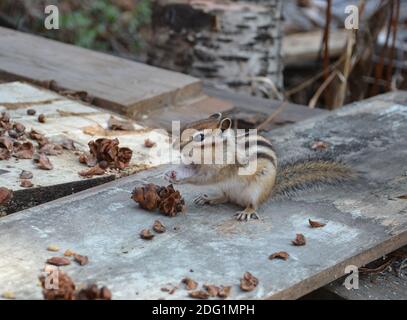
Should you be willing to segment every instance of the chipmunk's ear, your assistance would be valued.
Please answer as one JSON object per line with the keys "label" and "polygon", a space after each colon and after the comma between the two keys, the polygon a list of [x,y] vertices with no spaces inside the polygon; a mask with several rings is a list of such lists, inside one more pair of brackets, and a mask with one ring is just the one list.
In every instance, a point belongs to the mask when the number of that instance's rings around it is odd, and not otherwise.
{"label": "chipmunk's ear", "polygon": [[232,125],[232,122],[230,118],[227,118],[223,119],[220,123],[220,124],[219,128],[223,131],[230,129]]}

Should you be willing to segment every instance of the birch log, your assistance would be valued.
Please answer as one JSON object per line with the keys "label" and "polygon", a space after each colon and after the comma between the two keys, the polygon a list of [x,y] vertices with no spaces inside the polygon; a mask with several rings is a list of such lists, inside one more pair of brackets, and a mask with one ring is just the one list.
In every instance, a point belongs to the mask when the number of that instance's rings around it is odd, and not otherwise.
{"label": "birch log", "polygon": [[151,64],[197,76],[216,85],[250,93],[258,93],[258,86],[253,85],[252,79],[262,77],[261,83],[268,85],[274,84],[280,91],[283,85],[282,72],[281,47],[281,18],[282,0],[222,1],[208,0],[204,1],[190,0],[177,0],[173,1],[155,0],[153,7],[152,27],[148,34],[147,62]]}

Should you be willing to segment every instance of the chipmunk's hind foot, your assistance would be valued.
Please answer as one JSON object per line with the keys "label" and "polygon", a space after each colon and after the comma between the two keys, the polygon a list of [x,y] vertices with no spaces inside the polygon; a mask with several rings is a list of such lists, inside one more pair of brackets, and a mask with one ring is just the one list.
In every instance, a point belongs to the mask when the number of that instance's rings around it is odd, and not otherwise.
{"label": "chipmunk's hind foot", "polygon": [[235,214],[235,218],[239,221],[247,221],[245,222],[255,219],[260,220],[260,217],[256,211],[252,206],[250,206],[245,209],[245,210],[238,212]]}
{"label": "chipmunk's hind foot", "polygon": [[225,203],[228,200],[223,196],[215,197],[211,197],[205,194],[204,194],[197,197],[193,200],[195,204],[200,206],[207,205],[213,205]]}

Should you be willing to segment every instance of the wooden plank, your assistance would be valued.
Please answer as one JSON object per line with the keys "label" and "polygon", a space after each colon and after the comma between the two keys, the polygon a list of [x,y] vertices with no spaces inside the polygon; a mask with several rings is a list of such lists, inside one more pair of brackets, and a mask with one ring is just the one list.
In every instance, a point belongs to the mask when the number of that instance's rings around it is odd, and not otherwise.
{"label": "wooden plank", "polygon": [[[269,115],[278,109],[281,105],[280,101],[256,97],[245,94],[219,89],[206,84],[204,87],[204,92],[207,96],[200,98],[195,101],[189,100],[187,103],[167,108],[162,113],[162,110],[156,110],[145,114],[143,118],[144,123],[153,127],[161,127],[171,131],[172,120],[178,120],[183,124],[193,121],[206,118],[213,113],[220,112],[238,122],[239,128],[252,128],[266,120]],[[287,106],[276,119],[264,129],[269,130],[300,121],[319,115],[328,111],[320,109],[311,109],[305,106],[293,104],[288,104]]]}
{"label": "wooden plank", "polygon": [[39,37],[0,27],[0,71],[19,78],[43,81],[55,80],[59,86],[70,90],[85,91],[95,98],[95,104],[134,117],[141,111],[176,104],[190,98],[194,98],[201,94],[201,83],[198,79],[182,74],[150,66],[132,61]]}
{"label": "wooden plank", "polygon": [[[215,97],[231,103],[234,105],[234,109],[230,111],[230,116],[235,119],[243,120],[246,118],[255,117],[264,120],[281,106],[282,102],[280,101],[251,96],[246,94],[236,93],[231,91],[218,89],[211,86],[204,86],[204,91],[207,95]],[[277,117],[274,122],[267,126],[266,130],[278,128],[287,124],[290,124],[305,120],[329,112],[322,109],[311,109],[305,106],[289,103]]]}
{"label": "wooden plank", "polygon": [[[407,244],[407,202],[396,197],[406,193],[407,151],[407,106],[390,100],[385,96],[364,102],[290,126],[274,130],[270,134],[281,162],[294,158],[309,157],[315,153],[309,146],[318,138],[330,144],[328,152],[346,162],[361,174],[355,181],[338,186],[300,193],[290,199],[271,199],[259,210],[262,220],[239,224],[232,217],[237,207],[225,205],[204,208],[193,205],[192,200],[199,193],[212,191],[208,188],[185,185],[177,187],[186,198],[187,213],[171,218],[142,210],[129,198],[133,188],[147,182],[165,184],[162,175],[170,166],[150,170],[0,219],[0,291],[13,290],[20,299],[41,298],[41,290],[37,285],[37,277],[46,259],[53,255],[45,250],[49,244],[57,244],[63,250],[68,248],[90,257],[90,263],[82,267],[71,265],[63,268],[77,283],[92,282],[109,286],[115,299],[184,299],[189,295],[179,282],[187,275],[201,283],[232,285],[231,298],[236,299],[293,299],[298,298],[343,276],[347,265],[361,266]],[[160,219],[167,227],[167,232],[157,236],[151,241],[144,241],[137,236],[141,229],[150,228],[155,219]],[[259,278],[259,286],[252,293],[239,290],[239,279],[247,270]],[[270,253],[285,250],[291,255],[287,261],[269,261]],[[290,244],[296,233],[303,233],[307,240],[306,246],[296,247]],[[323,229],[311,229],[308,224],[308,218],[328,223]],[[172,296],[160,290],[169,283],[181,286]],[[398,96],[406,94],[392,94],[393,100]]]}
{"label": "wooden plank", "polygon": [[[147,128],[134,122],[134,131],[116,131],[108,130],[107,123],[111,115],[105,110],[63,97],[53,92],[35,87],[31,85],[19,82],[0,84],[0,112],[6,112],[10,114],[11,120],[24,124],[28,133],[32,128],[45,134],[47,138],[56,142],[60,142],[65,139],[73,139],[78,152],[89,151],[88,141],[103,137],[112,138],[119,138],[120,146],[127,147],[133,150],[133,157],[128,169],[117,176],[169,162],[169,150],[168,135],[164,132]],[[58,198],[114,179],[116,175],[111,173],[103,176],[86,179],[77,174],[87,167],[78,162],[78,157],[73,151],[65,150],[62,155],[49,157],[55,169],[50,171],[38,170],[31,159],[17,159],[12,157],[8,160],[0,160],[0,186],[9,188],[15,192],[15,198],[5,209],[0,210],[0,214],[10,213]],[[19,176],[22,170],[32,171],[34,175],[33,182],[34,188],[27,189],[20,186]],[[150,149],[144,147],[144,140],[148,138],[155,142],[157,146]],[[37,119],[39,114],[45,114],[47,123],[39,123]],[[27,109],[36,109],[36,116],[27,115]],[[114,114],[117,119],[123,119]]]}
{"label": "wooden plank", "polygon": [[[321,46],[323,37],[323,30],[297,33],[288,35],[284,37],[282,45],[282,55],[285,66],[289,66],[301,64],[311,61],[317,61],[320,55]],[[330,57],[333,58],[338,57],[343,51],[346,44],[347,34],[347,30],[335,30],[331,32],[329,41],[330,53]]]}
{"label": "wooden plank", "polygon": [[[324,288],[325,291],[338,296],[343,299],[352,300],[407,300],[407,278],[405,269],[403,270],[401,275],[398,274],[403,258],[399,258],[396,262],[392,264],[391,268],[379,274],[359,274],[359,287],[356,289],[352,289],[348,290],[344,285],[344,279],[340,279],[330,284]],[[407,247],[404,247],[400,252],[407,253]]]}

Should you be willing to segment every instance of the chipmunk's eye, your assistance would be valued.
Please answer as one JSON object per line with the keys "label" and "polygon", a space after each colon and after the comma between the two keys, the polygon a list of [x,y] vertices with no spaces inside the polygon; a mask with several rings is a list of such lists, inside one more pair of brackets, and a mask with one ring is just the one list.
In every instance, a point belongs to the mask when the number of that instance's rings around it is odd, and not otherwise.
{"label": "chipmunk's eye", "polygon": [[195,135],[193,139],[194,141],[199,142],[203,141],[204,139],[204,135],[203,133],[199,133]]}

